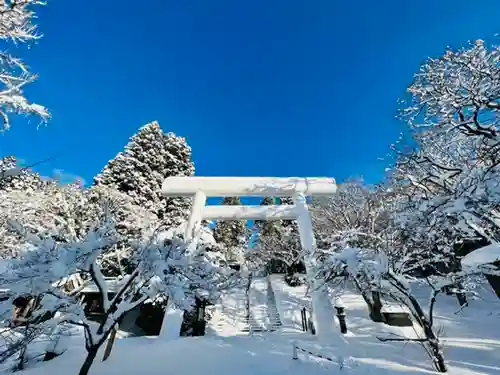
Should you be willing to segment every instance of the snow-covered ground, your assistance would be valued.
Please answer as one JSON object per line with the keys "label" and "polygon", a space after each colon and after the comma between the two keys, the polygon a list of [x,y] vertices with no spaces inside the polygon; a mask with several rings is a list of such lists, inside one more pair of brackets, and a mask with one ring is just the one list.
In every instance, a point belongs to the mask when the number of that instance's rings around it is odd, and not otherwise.
{"label": "snow-covered ground", "polygon": [[[145,374],[152,375],[170,373],[186,375],[197,375],[201,373],[212,373],[220,375],[239,373],[243,375],[257,373],[261,375],[299,374],[310,375],[338,372],[379,375],[384,374],[399,375],[435,373],[430,360],[422,346],[416,343],[400,342],[381,342],[376,338],[397,335],[414,338],[416,334],[412,327],[392,327],[371,321],[362,298],[354,292],[345,292],[342,297],[347,313],[348,334],[341,338],[340,334],[332,342],[332,347],[320,347],[313,335],[301,332],[300,307],[309,304],[304,287],[286,288],[274,277],[272,282],[284,324],[298,329],[284,329],[271,333],[248,335],[226,335],[227,337],[210,337],[165,339],[151,338],[129,338],[118,340],[108,361],[101,364],[102,352],[90,373],[94,375],[138,375]],[[490,289],[480,291],[481,299],[471,300],[470,306],[459,312],[456,297],[443,295],[439,297],[435,312],[436,326],[444,345],[443,352],[451,375],[487,375],[500,374],[500,331],[497,327],[500,317],[500,302]],[[23,372],[29,375],[75,375],[85,356],[82,337],[73,339],[69,350],[60,357]],[[333,358],[333,362],[313,357],[298,350],[299,360],[292,360],[292,342],[296,342],[302,349]],[[426,306],[429,291],[425,288],[416,288],[417,295]],[[337,357],[342,354],[346,360],[346,368],[340,371]],[[232,307],[243,307],[244,299],[236,293],[238,302],[232,301]]]}
{"label": "snow-covered ground", "polygon": [[[442,341],[444,356],[449,368],[449,375],[473,375],[500,374],[500,330],[495,329],[500,321],[500,301],[488,286],[480,291],[481,299],[469,300],[469,306],[460,311],[456,296],[439,295],[435,310],[435,328]],[[342,296],[343,301],[346,306],[348,333],[345,337],[349,354],[356,358],[357,363],[380,369],[389,369],[395,373],[410,373],[421,374],[434,372],[432,364],[423,347],[419,343],[401,342],[380,342],[376,337],[422,337],[418,327],[393,327],[380,323],[374,323],[369,319],[366,305],[359,295],[349,291]],[[429,295],[429,289],[425,287],[415,287],[415,293],[423,306],[427,306]]]}
{"label": "snow-covered ground", "polygon": [[[208,374],[227,375],[234,375],[236,372],[241,375],[253,374],[266,375],[317,375],[330,373],[339,367],[335,364],[306,358],[296,361],[292,360],[292,346],[288,341],[273,337],[255,336],[236,336],[224,338],[207,337],[195,338],[181,338],[168,342],[150,338],[129,338],[118,341],[110,358],[105,362],[97,362],[91,370],[90,375],[163,375],[167,374],[190,375]],[[24,371],[25,375],[66,375],[77,374],[84,357],[83,348],[73,347],[70,352],[50,362],[45,363],[38,367]]]}

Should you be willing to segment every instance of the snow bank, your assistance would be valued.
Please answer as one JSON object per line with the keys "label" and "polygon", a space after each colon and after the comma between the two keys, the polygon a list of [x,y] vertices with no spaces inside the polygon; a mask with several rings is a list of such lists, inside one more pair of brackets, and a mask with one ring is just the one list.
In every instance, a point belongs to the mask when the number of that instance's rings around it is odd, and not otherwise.
{"label": "snow bank", "polygon": [[[199,338],[181,338],[173,341],[167,342],[144,338],[137,338],[121,340],[116,343],[110,358],[105,362],[96,362],[89,375],[137,375],[141,374],[154,375],[176,374],[189,375],[209,374],[226,375],[232,375],[236,372],[240,375],[301,375],[306,374],[310,375],[331,374],[334,368],[339,368],[334,364],[319,364],[315,361],[305,358],[295,362],[292,358],[292,345],[288,342],[276,343],[248,337],[236,337],[221,339],[203,337]],[[83,353],[69,353],[44,364],[37,368],[27,370],[22,374],[31,375],[64,375],[77,374],[83,359]]]}
{"label": "snow bank", "polygon": [[483,247],[473,251],[464,257],[461,261],[462,267],[467,268],[475,268],[486,264],[490,264],[500,260],[500,244],[496,243]]}
{"label": "snow bank", "polygon": [[184,311],[173,307],[169,305],[166,310],[162,324],[160,335],[161,340],[169,340],[176,339],[179,337],[181,326],[183,321],[183,317]]}
{"label": "snow bank", "polygon": [[[346,308],[349,333],[347,337],[349,341],[347,353],[353,360],[352,364],[348,362],[342,371],[337,364],[324,359],[316,358],[302,351],[298,351],[298,360],[292,360],[293,347],[292,341],[297,342],[303,349],[338,360],[339,353],[337,344],[325,348],[314,336],[300,332],[276,332],[253,336],[181,338],[169,341],[156,338],[141,337],[129,338],[117,341],[107,362],[101,363],[104,347],[99,354],[90,375],[163,375],[167,374],[192,375],[208,374],[227,375],[305,375],[335,374],[384,375],[435,374],[430,360],[419,343],[381,342],[376,337],[402,337],[415,338],[420,334],[411,327],[394,327],[371,321],[362,297],[354,289],[348,288],[342,296]],[[458,305],[455,297],[442,295],[436,306],[435,325],[444,332],[442,338],[450,375],[500,375],[500,339],[497,330],[490,329],[498,324],[498,305],[490,302],[496,298],[493,292],[479,291],[481,298],[469,301],[469,306],[456,315]],[[76,375],[86,355],[81,335],[74,339],[67,352],[55,359],[19,373],[21,375]],[[424,304],[431,290],[426,286],[412,285],[415,294]]]}

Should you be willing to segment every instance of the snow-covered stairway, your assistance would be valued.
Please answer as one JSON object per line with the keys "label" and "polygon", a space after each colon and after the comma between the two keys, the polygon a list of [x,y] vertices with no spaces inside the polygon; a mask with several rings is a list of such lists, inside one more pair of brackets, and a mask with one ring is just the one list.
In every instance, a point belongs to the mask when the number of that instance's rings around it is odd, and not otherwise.
{"label": "snow-covered stairway", "polygon": [[244,288],[234,288],[223,295],[217,304],[212,309],[212,317],[207,323],[206,335],[225,336],[234,336],[243,334],[244,332],[248,332],[248,323],[246,311],[246,294]]}
{"label": "snow-covered stairway", "polygon": [[270,321],[268,313],[267,283],[266,279],[259,277],[252,280],[249,292],[249,316],[247,332],[262,332],[270,330]]}
{"label": "snow-covered stairway", "polygon": [[247,297],[244,287],[234,288],[223,295],[219,302],[212,309],[212,316],[207,325],[207,335],[226,336],[232,336],[257,332],[263,332],[274,331],[282,325],[270,279],[265,277],[257,277],[252,280],[248,294],[248,309],[247,306]]}
{"label": "snow-covered stairway", "polygon": [[270,321],[271,326],[270,329],[274,331],[281,327],[282,325],[278,309],[275,295],[274,291],[272,287],[271,280],[270,276],[267,276],[266,280],[267,284],[268,314]]}
{"label": "snow-covered stairway", "polygon": [[276,304],[277,310],[279,314],[282,328],[288,331],[303,332],[302,325],[301,309],[305,308],[310,312],[311,306],[311,300],[307,292],[307,286],[303,285],[295,287],[289,286],[284,280],[284,274],[273,274],[269,276]]}

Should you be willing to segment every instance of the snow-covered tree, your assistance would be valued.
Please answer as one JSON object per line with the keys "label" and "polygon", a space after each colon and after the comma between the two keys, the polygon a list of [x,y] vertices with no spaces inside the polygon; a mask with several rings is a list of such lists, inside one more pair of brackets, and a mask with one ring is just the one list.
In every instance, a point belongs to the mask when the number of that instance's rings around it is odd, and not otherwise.
{"label": "snow-covered tree", "polygon": [[87,205],[94,210],[84,210],[81,215],[88,218],[88,221],[94,222],[100,218],[104,213],[102,208],[107,207],[115,223],[115,227],[118,237],[115,246],[104,251],[100,260],[106,276],[122,276],[130,273],[133,269],[132,258],[134,254],[133,241],[139,241],[152,230],[159,227],[160,223],[156,215],[149,211],[135,204],[130,196],[105,186],[99,185],[84,191],[84,197]]}
{"label": "snow-covered tree", "polygon": [[[329,262],[329,254],[343,251],[347,248],[373,249],[392,255],[392,250],[395,246],[393,229],[390,223],[391,207],[389,194],[386,189],[382,186],[376,188],[367,186],[360,180],[355,179],[339,184],[337,194],[329,198],[314,199],[312,207],[312,213],[314,230],[320,246],[317,251],[320,266],[318,270],[317,276],[332,287],[336,287],[343,284],[345,275],[342,269],[338,269]],[[374,289],[358,287],[369,309],[371,318],[376,321],[382,321],[380,293]]]}
{"label": "snow-covered tree", "polygon": [[[42,313],[59,313],[55,323],[66,322],[84,327],[86,341],[87,357],[80,371],[80,375],[87,374],[100,348],[125,313],[147,300],[157,302],[166,300],[178,307],[191,310],[196,296],[212,302],[218,297],[218,292],[235,282],[234,271],[220,266],[208,250],[215,242],[210,231],[202,229],[193,241],[186,243],[182,238],[183,228],[171,229],[165,232],[159,228],[142,240],[133,242],[133,261],[136,265],[131,273],[120,279],[116,290],[111,292],[104,277],[101,259],[103,252],[117,244],[119,240],[115,221],[108,207],[104,204],[104,215],[82,238],[61,242],[43,233],[34,233],[28,228],[14,221],[8,223],[26,240],[19,257],[9,261],[0,278],[3,287],[9,290],[13,298],[22,295],[41,296],[38,309],[38,316]],[[67,296],[60,289],[67,277],[76,273],[82,274],[87,282],[94,283],[101,294],[103,318],[97,325],[86,318],[83,313],[83,308],[74,297]],[[56,228],[64,236],[66,229],[63,224]]]}
{"label": "snow-covered tree", "polygon": [[122,245],[133,240],[140,239],[145,228],[159,226],[155,215],[133,204],[128,196],[103,186],[98,186],[88,190],[83,190],[79,185],[70,185],[60,186],[53,181],[41,181],[39,185],[29,183],[40,181],[34,176],[21,174],[14,180],[8,189],[0,189],[0,238],[2,242],[0,256],[4,258],[15,257],[22,245],[23,238],[6,224],[10,220],[14,220],[20,223],[34,233],[42,233],[51,236],[59,242],[71,242],[82,238],[93,224],[103,215],[103,202],[107,206],[115,221],[119,237],[118,246],[105,253],[102,260],[107,266],[107,270],[113,274],[120,274],[120,266],[123,260],[130,257],[130,248]]}
{"label": "snow-covered tree", "polygon": [[[250,268],[259,269],[265,266],[273,268],[271,264],[273,258],[267,248],[262,247],[262,242],[269,238],[279,238],[280,232],[280,221],[256,220],[254,223],[252,230],[253,234],[253,247],[246,253],[247,262],[253,266]],[[272,205],[276,204],[276,200],[272,197],[265,197],[260,204],[263,205]]]}
{"label": "snow-covered tree", "polygon": [[[49,114],[46,108],[38,104],[32,103],[25,97],[23,92],[26,86],[33,82],[37,79],[37,75],[31,73],[27,65],[20,59],[11,54],[8,50],[0,53],[0,67],[1,71],[0,78],[0,116],[3,122],[2,131],[8,130],[11,124],[9,116],[12,114],[24,115],[28,116],[32,115],[44,121],[49,118]],[[34,9],[38,6],[44,5],[44,2],[37,0],[12,0],[0,2],[0,39],[6,43],[11,42],[16,46],[23,44],[31,44],[39,40],[42,36],[38,31],[35,23],[36,15]]]}
{"label": "snow-covered tree", "polygon": [[441,57],[428,59],[420,68],[408,90],[410,97],[401,113],[404,119],[413,127],[417,128],[434,127],[443,130],[457,130],[466,135],[490,139],[497,138],[498,125],[496,117],[492,116],[499,108],[499,75],[500,49],[495,46],[489,48],[482,40],[478,40],[471,45],[456,51],[449,50]]}
{"label": "snow-covered tree", "polygon": [[57,287],[60,282],[70,275],[80,271],[87,271],[97,283],[103,279],[96,262],[101,250],[111,245],[114,241],[113,234],[112,221],[106,222],[90,231],[81,240],[69,242],[59,242],[50,235],[42,233],[34,233],[28,228],[15,221],[10,221],[9,225],[25,240],[18,257],[10,260],[3,271],[0,279],[1,285],[11,293],[11,299],[7,302],[7,306],[11,305],[12,300],[20,296],[29,296],[38,300],[37,309],[28,323],[35,326],[39,323],[36,318],[47,313],[51,316],[59,312],[58,318],[48,319],[54,326],[65,321],[74,322],[85,327],[87,342],[95,337],[83,314],[83,310],[77,300],[67,296]]}
{"label": "snow-covered tree", "polygon": [[[327,260],[332,268],[339,274],[344,274],[348,276],[363,294],[367,294],[367,291],[375,291],[379,294],[390,297],[406,306],[410,312],[413,319],[416,323],[420,325],[424,333],[425,337],[414,341],[420,342],[427,347],[429,352],[432,356],[433,362],[437,370],[441,372],[447,371],[438,337],[435,333],[433,327],[432,314],[424,311],[419,302],[415,297],[407,280],[404,276],[395,272],[391,266],[386,254],[381,251],[370,249],[363,249],[346,247],[340,251],[335,251],[331,252]],[[380,339],[383,341],[413,341],[405,338],[387,339]]]}
{"label": "snow-covered tree", "polygon": [[[259,233],[263,231],[266,232],[271,232],[274,230],[270,227],[275,227],[276,221],[255,220],[254,225],[255,230]],[[272,197],[264,197],[261,202],[260,205],[268,206],[270,205],[274,205],[276,200]]]}
{"label": "snow-covered tree", "polygon": [[237,280],[233,277],[235,272],[221,264],[220,260],[212,250],[216,245],[213,233],[209,228],[201,228],[197,233],[197,237],[187,244],[183,239],[184,225],[165,231],[156,231],[151,237],[144,240],[137,247],[141,250],[136,252],[135,259],[138,265],[138,271],[144,277],[159,281],[159,288],[156,292],[170,299],[178,307],[185,310],[190,310],[194,305],[196,297],[213,303],[219,298],[220,292],[233,284]]}
{"label": "snow-covered tree", "polygon": [[[224,255],[224,258],[229,262],[236,262],[241,264],[242,261],[247,248],[250,237],[250,232],[247,225],[247,222],[242,220],[226,220],[217,222],[214,232],[214,237],[220,249]],[[222,205],[241,205],[240,197],[227,197],[222,200]]]}
{"label": "snow-covered tree", "polygon": [[[457,51],[447,51],[441,58],[428,60],[421,68],[408,90],[411,100],[400,112],[413,134],[419,150],[406,159],[408,180],[429,196],[441,196],[440,202],[431,202],[435,205],[445,206],[445,210],[455,217],[462,227],[494,240],[497,235],[498,212],[496,208],[500,200],[500,192],[498,179],[500,159],[498,152],[498,110],[500,106],[500,51],[498,47],[489,47],[482,41],[477,41],[471,45]],[[484,232],[485,224],[491,228]]]}
{"label": "snow-covered tree", "polygon": [[398,207],[398,221],[405,238],[406,253],[420,253],[419,259],[431,259],[449,269],[459,266],[458,257],[479,246],[498,241],[500,234],[500,213],[498,209],[500,202],[499,168],[500,160],[498,152],[498,109],[500,105],[499,48],[494,46],[490,48],[481,40],[456,51],[449,50],[442,57],[430,59],[424,63],[408,90],[409,100],[404,103],[400,117],[407,123],[416,147],[414,152],[400,153],[392,172],[393,184],[407,191],[405,203]]}
{"label": "snow-covered tree", "polygon": [[[256,256],[260,257],[262,263],[266,263],[272,272],[285,272],[291,275],[300,269],[302,254],[297,222],[294,220],[278,220],[270,221],[256,222],[256,226],[257,238],[254,252]],[[268,205],[271,204],[276,204],[293,205],[293,198],[285,197],[283,198],[264,198],[262,204]]]}
{"label": "snow-covered tree", "polygon": [[[353,180],[338,184],[336,195],[326,198],[314,198],[312,208],[312,216],[315,233],[321,248],[328,249],[336,243],[340,237],[344,237],[347,232],[352,231],[359,233],[366,233],[367,237],[364,241],[369,241],[368,237],[375,234],[375,222],[378,218],[374,214],[372,198],[372,191],[360,180]],[[361,240],[359,237],[351,240]],[[352,243],[349,245],[353,246],[356,244]]]}
{"label": "snow-covered tree", "polygon": [[105,185],[128,195],[132,198],[135,205],[146,209],[157,215],[165,226],[176,226],[181,224],[188,214],[191,202],[189,198],[178,197],[170,198],[163,197],[160,192],[162,184],[165,178],[171,176],[192,176],[194,172],[194,165],[192,161],[191,149],[187,144],[185,139],[172,133],[164,133],[157,122],[152,122],[140,128],[137,134],[131,137],[123,152],[121,152],[105,166],[101,173],[94,180],[94,185]]}

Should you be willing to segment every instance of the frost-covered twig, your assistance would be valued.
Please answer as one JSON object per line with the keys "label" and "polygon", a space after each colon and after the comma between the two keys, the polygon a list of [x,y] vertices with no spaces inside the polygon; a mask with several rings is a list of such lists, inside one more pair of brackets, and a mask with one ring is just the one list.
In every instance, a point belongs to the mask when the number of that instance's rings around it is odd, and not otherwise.
{"label": "frost-covered twig", "polygon": [[[8,130],[10,127],[10,121],[9,114],[13,113],[25,115],[33,115],[46,122],[50,116],[46,108],[38,104],[29,102],[24,96],[23,91],[24,87],[37,79],[37,76],[30,73],[27,67],[20,59],[12,56],[8,51],[0,52],[0,64],[1,68],[0,77],[0,116],[3,122],[3,130]],[[33,7],[45,5],[44,2],[37,0],[12,0],[10,1],[3,1],[0,5],[0,39],[7,41],[11,41],[15,44],[24,43],[30,43],[36,41],[43,36],[37,32],[36,24],[33,22],[36,17]]]}

